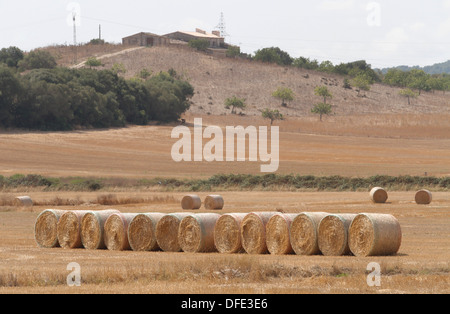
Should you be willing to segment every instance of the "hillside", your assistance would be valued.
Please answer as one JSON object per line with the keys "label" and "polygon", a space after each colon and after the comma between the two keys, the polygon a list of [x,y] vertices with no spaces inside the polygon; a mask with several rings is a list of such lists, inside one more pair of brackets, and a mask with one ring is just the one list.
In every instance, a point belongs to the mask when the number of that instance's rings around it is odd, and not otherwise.
{"label": "hillside", "polygon": [[[79,68],[89,56],[95,56],[104,63],[103,69],[109,69],[116,63],[122,63],[126,68],[125,78],[135,77],[143,68],[155,73],[173,68],[180,75],[194,86],[195,94],[191,108],[187,114],[220,115],[231,113],[223,107],[225,99],[234,95],[247,100],[247,108],[244,113],[250,116],[260,116],[259,110],[267,108],[278,109],[288,117],[309,117],[313,116],[310,112],[312,105],[321,101],[321,97],[314,95],[314,88],[325,84],[334,96],[330,102],[336,116],[368,114],[450,114],[450,94],[439,92],[424,92],[409,105],[407,99],[399,95],[400,88],[393,87],[382,84],[374,84],[369,92],[358,94],[357,89],[343,89],[343,76],[320,72],[238,59],[218,58],[195,51],[186,47],[157,47],[137,49],[128,46],[112,45],[97,46],[87,45],[78,48]],[[46,47],[56,57],[60,66],[70,66],[73,61],[73,47]],[[270,95],[280,86],[290,87],[297,97],[285,108],[281,107],[281,103]]]}
{"label": "hillside", "polygon": [[386,73],[391,69],[398,69],[404,71],[410,71],[414,69],[424,70],[423,71],[428,74],[450,74],[450,60],[441,63],[437,63],[429,66],[422,67],[418,66],[409,67],[411,66],[399,66],[392,68],[385,68],[381,69],[382,73]]}
{"label": "hillside", "polygon": [[[313,104],[321,101],[320,97],[314,95],[314,88],[321,85],[327,85],[333,96],[331,101],[335,115],[376,114],[431,114],[450,113],[450,95],[439,92],[424,93],[409,106],[406,98],[399,95],[400,89],[380,84],[373,85],[371,90],[361,97],[355,89],[343,89],[343,76],[307,70],[235,59],[225,59],[217,58],[185,48],[167,47],[154,47],[135,50],[122,54],[116,54],[108,58],[101,58],[105,68],[110,68],[116,63],[122,63],[126,69],[125,77],[129,78],[134,76],[144,68],[156,73],[173,68],[196,88],[190,113],[220,115],[230,112],[224,108],[224,100],[234,95],[241,98],[246,98],[248,107],[245,112],[248,116],[260,115],[259,110],[265,108],[276,108],[289,117],[298,117],[311,116],[310,110]],[[280,102],[271,96],[272,92],[281,85],[291,88],[295,92],[296,98],[286,108],[282,108]]]}

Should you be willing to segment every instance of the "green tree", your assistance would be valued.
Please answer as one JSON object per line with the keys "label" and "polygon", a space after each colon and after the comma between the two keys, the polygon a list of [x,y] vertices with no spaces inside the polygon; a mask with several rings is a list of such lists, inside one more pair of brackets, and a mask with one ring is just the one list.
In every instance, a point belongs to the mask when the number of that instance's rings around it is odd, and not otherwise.
{"label": "green tree", "polygon": [[315,70],[319,68],[319,64],[317,60],[312,60],[308,58],[302,57],[298,57],[300,58],[295,58],[293,62],[293,66],[300,68],[312,70]]}
{"label": "green tree", "polygon": [[239,46],[235,46],[232,45],[228,46],[226,54],[227,57],[234,58],[240,56],[241,52],[240,48]]}
{"label": "green tree", "polygon": [[285,119],[283,115],[278,111],[280,110],[272,110],[268,108],[260,112],[262,112],[262,117],[271,121],[271,125],[273,125],[273,122],[277,120],[283,120]]}
{"label": "green tree", "polygon": [[97,38],[95,39],[90,40],[89,44],[92,45],[104,45],[106,43],[105,40]]}
{"label": "green tree", "polygon": [[114,63],[111,69],[112,72],[119,75],[120,74],[125,74],[127,71],[123,63]]}
{"label": "green tree", "polygon": [[34,69],[51,69],[56,68],[57,64],[55,59],[49,52],[41,50],[34,50],[27,54],[18,64],[19,69],[22,71]]}
{"label": "green tree", "polygon": [[384,83],[393,86],[402,87],[406,87],[408,83],[408,76],[407,72],[402,71],[398,69],[391,69],[384,75],[383,82]]}
{"label": "green tree", "polygon": [[286,102],[294,100],[294,92],[289,88],[283,87],[279,87],[277,90],[272,93],[272,96],[282,101],[282,106],[285,107],[287,106]]}
{"label": "green tree", "polygon": [[202,39],[193,39],[188,42],[188,45],[192,48],[196,49],[199,51],[206,51],[209,47],[210,45],[208,40]]}
{"label": "green tree", "polygon": [[94,57],[90,57],[90,59],[89,57],[85,63],[85,64],[91,68],[96,67],[103,66],[103,63],[102,65],[101,61]]}
{"label": "green tree", "polygon": [[228,109],[232,109],[231,113],[233,114],[237,113],[234,111],[237,109],[241,109],[241,110],[246,108],[246,104],[245,103],[246,99],[241,99],[236,97],[236,96],[232,96],[234,97],[228,98],[225,101],[225,108]]}
{"label": "green tree", "polygon": [[406,89],[404,89],[399,92],[400,95],[406,97],[408,100],[408,105],[412,104],[411,103],[411,98],[416,99],[419,95],[420,94],[408,88]]}
{"label": "green tree", "polygon": [[145,82],[146,85],[150,94],[151,104],[150,110],[151,114],[151,120],[161,121],[164,122],[177,121],[182,113],[189,109],[190,105],[190,99],[194,93],[194,89],[188,82],[179,80],[171,76],[167,72],[163,72],[153,77]]}
{"label": "green tree", "polygon": [[423,70],[413,69],[408,73],[407,86],[408,88],[413,89],[417,89],[420,96],[422,91],[427,91],[431,90],[431,88],[428,83],[428,78],[429,80],[430,75],[426,74]]}
{"label": "green tree", "polygon": [[329,73],[333,73],[335,68],[334,67],[333,63],[330,61],[322,61],[319,66],[318,71]]}
{"label": "green tree", "polygon": [[11,69],[1,64],[0,65],[0,126],[7,127],[13,126],[13,121],[15,114],[16,105],[18,97],[21,92],[21,87],[19,79],[14,75]]}
{"label": "green tree", "polygon": [[315,114],[319,114],[320,116],[320,121],[322,121],[323,114],[324,115],[330,115],[332,112],[332,107],[330,104],[322,103],[317,103],[311,110],[311,112]]}
{"label": "green tree", "polygon": [[323,101],[326,105],[327,101],[327,98],[331,98],[333,97],[332,95],[326,86],[320,86],[316,87],[314,92],[316,96],[317,96],[323,97]]}
{"label": "green tree", "polygon": [[371,86],[370,79],[364,74],[360,74],[351,80],[351,85],[357,88],[358,94],[359,97],[361,91],[370,91]]}
{"label": "green tree", "polygon": [[0,63],[4,63],[9,67],[18,67],[18,63],[24,58],[24,54],[23,51],[16,47],[12,46],[8,48],[4,48],[0,50]]}
{"label": "green tree", "polygon": [[269,48],[264,48],[256,51],[255,53],[254,60],[263,62],[268,63],[274,63],[280,65],[291,65],[293,61],[293,60],[288,53],[284,51],[277,47],[271,47]]}
{"label": "green tree", "polygon": [[145,68],[141,70],[138,75],[140,79],[146,80],[152,75],[152,71],[149,70]]}

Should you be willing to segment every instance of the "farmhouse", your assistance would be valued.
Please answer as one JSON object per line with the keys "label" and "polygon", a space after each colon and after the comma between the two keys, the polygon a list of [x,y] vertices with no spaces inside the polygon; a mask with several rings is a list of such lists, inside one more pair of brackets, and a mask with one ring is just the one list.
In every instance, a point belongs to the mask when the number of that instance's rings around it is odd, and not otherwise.
{"label": "farmhouse", "polygon": [[170,40],[168,37],[162,36],[156,34],[145,32],[141,32],[136,34],[126,37],[122,39],[122,44],[125,45],[130,45],[147,46],[151,47],[152,46],[163,46],[168,45],[170,44]]}
{"label": "farmhouse", "polygon": [[185,42],[189,42],[190,40],[194,40],[198,39],[207,40],[209,43],[209,48],[224,48],[225,44],[224,38],[220,36],[220,31],[212,31],[212,33],[207,33],[206,31],[196,28],[195,32],[183,31],[178,31],[164,35],[164,37],[167,37],[171,39]]}

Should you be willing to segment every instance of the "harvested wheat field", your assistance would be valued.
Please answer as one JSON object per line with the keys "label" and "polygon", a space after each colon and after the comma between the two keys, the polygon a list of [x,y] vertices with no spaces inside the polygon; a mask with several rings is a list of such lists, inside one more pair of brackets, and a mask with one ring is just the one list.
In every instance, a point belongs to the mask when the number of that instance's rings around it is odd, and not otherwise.
{"label": "harvested wheat field", "polygon": [[[318,122],[316,118],[294,118],[275,123],[280,127],[280,159],[278,173],[285,174],[331,175],[354,176],[393,175],[446,176],[450,174],[450,127],[448,123],[450,116],[442,117],[442,123],[434,123],[432,118],[427,119],[422,115],[416,115],[406,122],[394,116],[385,116],[385,122],[379,121],[378,135],[371,134],[372,130],[362,123],[355,126],[354,120],[369,124],[378,122],[371,120],[370,116],[332,117],[322,123]],[[155,177],[204,178],[219,173],[239,173],[260,174],[260,167],[267,162],[174,162],[171,155],[172,146],[178,141],[171,138],[171,133],[176,124],[168,126],[135,126],[119,129],[67,132],[0,132],[0,175],[9,176],[19,173],[30,174],[38,174],[61,177],[78,176],[87,176],[112,178],[151,178]],[[230,116],[203,116],[203,127],[214,125],[222,127],[224,131],[226,126],[266,126],[271,123],[261,118]],[[187,124],[193,134],[193,124],[194,116],[186,116]],[[409,128],[408,135],[396,137],[398,128],[403,131]],[[433,128],[433,134],[423,138],[423,132]],[[410,123],[411,127],[398,127]],[[209,142],[205,138],[203,146]]]}
{"label": "harvested wheat field", "polygon": [[[144,252],[51,248],[40,248],[34,240],[34,225],[37,217],[46,208],[37,206],[32,209],[1,209],[0,214],[1,227],[0,264],[0,293],[190,293],[413,293],[450,293],[450,194],[446,192],[433,192],[433,202],[429,205],[417,205],[414,200],[414,192],[391,192],[387,204],[374,204],[367,196],[367,192],[256,192],[225,192],[221,193],[227,201],[227,209],[218,213],[244,213],[277,210],[287,213],[322,212],[333,214],[382,213],[391,215],[398,219],[402,232],[402,242],[398,253],[392,256],[361,257],[351,256],[295,255],[250,254],[242,253],[226,254],[222,253]],[[119,205],[116,209],[123,213],[171,213],[178,208],[184,193],[170,193],[172,200],[164,203]],[[69,273],[66,269],[69,262],[78,262],[82,271],[82,287],[67,287],[66,278]],[[369,287],[366,282],[367,265],[373,261],[381,264],[381,287]],[[87,200],[97,197],[98,192],[63,192],[60,197],[73,198],[77,196]],[[34,199],[41,201],[55,197],[53,192],[36,192],[30,194]],[[106,205],[92,205],[87,203],[76,208],[82,210],[88,206],[90,211],[109,209]],[[168,193],[142,191],[137,193],[142,195],[161,196]],[[59,206],[58,210],[72,210],[74,206]],[[203,199],[207,193],[199,193]]]}
{"label": "harvested wheat field", "polygon": [[[199,293],[450,293],[450,193],[444,189],[430,190],[433,202],[418,206],[414,194],[421,188],[404,186],[402,191],[390,190],[386,203],[379,204],[372,201],[368,190],[338,192],[274,188],[264,190],[221,190],[201,191],[171,190],[123,185],[124,178],[137,181],[159,177],[189,179],[208,178],[216,174],[260,174],[261,162],[173,162],[170,149],[177,140],[170,137],[175,124],[162,126],[153,125],[104,130],[84,130],[69,132],[46,132],[0,131],[0,175],[11,176],[17,173],[62,177],[108,178],[117,181],[117,187],[93,192],[84,191],[53,191],[42,188],[18,187],[0,191],[0,293]],[[280,127],[280,161],[278,173],[323,176],[368,177],[378,175],[409,175],[450,177],[450,129],[448,115],[429,112],[401,115],[384,112],[377,116],[364,113],[327,117],[320,124],[317,117],[298,116],[273,124]],[[324,256],[318,251],[317,236],[318,218],[298,223],[307,227],[305,232],[296,232],[296,243],[284,255],[270,254],[263,244],[259,254],[244,253],[245,241],[237,237],[244,215],[255,212],[286,214],[317,213],[337,214],[390,214],[398,220],[402,234],[401,245],[397,253],[391,256]],[[64,249],[59,246],[56,225],[63,212],[71,210],[98,211],[112,208],[124,214],[180,213],[176,216],[160,217],[161,229],[173,236],[158,239],[158,224],[155,235],[160,250],[155,251],[154,241],[149,242],[150,251],[131,250],[125,238],[127,225],[133,220],[120,220],[110,228],[120,251],[106,249],[108,242],[97,241],[101,228],[94,235],[92,249]],[[233,229],[233,234],[217,234],[220,251],[205,253],[183,252],[178,242],[178,226],[187,214],[234,214],[223,224]],[[219,116],[188,113],[185,117],[187,126],[192,130],[194,117],[203,117],[203,126],[216,125],[221,127],[243,125],[267,126],[271,123],[254,116]],[[194,213],[181,209],[182,198],[194,192],[203,202],[208,195],[221,195],[226,205],[220,210],[193,209]],[[82,286],[67,287],[67,264],[76,262],[81,266]],[[369,287],[367,283],[367,265],[373,261],[381,265],[381,286]],[[14,206],[14,198],[28,195],[33,201],[33,207]],[[248,225],[247,231],[264,232],[253,236],[255,241],[266,238],[264,229]],[[38,215],[47,209],[54,209],[48,212],[37,221]],[[35,229],[49,230],[35,236]],[[369,236],[375,232],[373,228],[366,232]],[[74,240],[79,240],[77,226]]]}

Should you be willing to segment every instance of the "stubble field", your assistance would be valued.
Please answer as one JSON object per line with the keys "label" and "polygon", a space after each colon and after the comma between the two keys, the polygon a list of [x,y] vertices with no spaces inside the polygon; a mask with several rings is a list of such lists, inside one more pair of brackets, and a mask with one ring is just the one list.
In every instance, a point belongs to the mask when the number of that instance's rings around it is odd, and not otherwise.
{"label": "stubble field", "polygon": [[[356,213],[367,212],[388,213],[397,217],[402,227],[403,243],[397,256],[360,258],[350,256],[338,257],[288,255],[284,256],[238,254],[234,255],[151,252],[124,252],[52,249],[39,249],[34,240],[34,223],[38,213],[47,208],[70,209],[105,209],[113,207],[124,212],[179,212],[183,191],[159,191],[143,189],[121,188],[91,192],[51,192],[22,188],[2,191],[1,196],[29,195],[36,201],[47,204],[54,198],[78,200],[78,206],[38,206],[28,209],[6,206],[0,207],[0,293],[278,293],[450,293],[450,195],[448,191],[433,191],[433,202],[429,205],[415,205],[413,191],[390,191],[388,204],[371,204],[367,191],[346,192],[312,191],[220,191],[225,200],[225,209],[219,213],[280,210],[285,212],[324,211],[332,213]],[[446,117],[412,116],[401,124],[401,118],[386,115],[384,119],[375,116],[330,118],[322,124],[306,119],[289,120],[280,123],[280,173],[365,177],[380,174],[450,176],[450,142]],[[170,155],[171,147],[176,140],[169,138],[173,126],[130,127],[122,129],[53,133],[1,132],[0,137],[0,174],[6,176],[18,173],[65,177],[149,178],[153,177],[202,178],[219,173],[245,173],[258,174],[260,163],[239,162],[231,163],[174,163]],[[268,125],[265,121],[247,118],[204,116],[204,125]],[[147,199],[149,201],[113,206],[95,204],[94,200],[106,194],[113,194],[119,198]],[[67,264],[75,262],[81,266],[82,287],[67,287]],[[366,265],[374,261],[381,265],[381,287],[368,287]],[[365,126],[368,122],[381,125],[374,134]],[[193,116],[187,115],[188,126],[192,126]]]}

